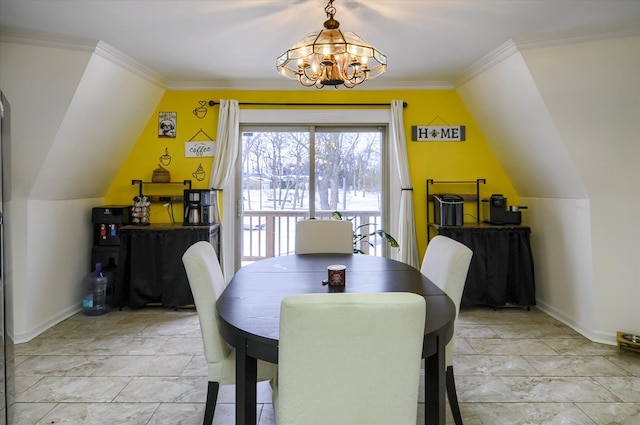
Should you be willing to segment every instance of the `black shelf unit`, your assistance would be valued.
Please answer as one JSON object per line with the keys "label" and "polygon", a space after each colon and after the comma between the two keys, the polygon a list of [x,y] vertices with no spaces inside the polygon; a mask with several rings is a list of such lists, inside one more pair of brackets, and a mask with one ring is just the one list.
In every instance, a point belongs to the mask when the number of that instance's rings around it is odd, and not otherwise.
{"label": "black shelf unit", "polygon": [[177,185],[188,186],[188,189],[191,189],[192,185],[191,187],[192,181],[190,180],[184,180],[180,182],[151,182],[140,180],[132,180],[131,183],[133,185],[139,185],[139,195],[142,196],[143,194],[143,185]]}
{"label": "black shelf unit", "polygon": [[[178,182],[147,182],[140,180],[131,180],[131,185],[138,185],[138,195],[143,197],[143,192],[142,187],[145,185],[152,186],[150,185],[158,186],[162,186],[179,185],[183,187],[186,186],[186,190],[187,189],[191,190],[191,180],[185,180]],[[182,203],[184,200],[184,192],[182,189],[179,194],[174,193],[170,193],[159,195],[153,195],[145,194],[148,196],[151,203],[166,202],[173,202]]]}
{"label": "black shelf unit", "polygon": [[437,181],[433,179],[426,179],[426,194],[427,210],[426,214],[427,222],[427,241],[431,239],[431,213],[431,209],[429,203],[433,203],[432,207],[433,209],[433,217],[435,217],[435,210],[436,206],[434,198],[430,188],[435,185],[467,185],[471,188],[471,184],[475,186],[475,193],[457,194],[463,198],[465,202],[476,202],[476,217],[477,223],[481,223],[480,212],[481,208],[480,199],[480,184],[486,184],[486,179],[480,178],[475,180],[469,180],[455,181],[451,180]]}

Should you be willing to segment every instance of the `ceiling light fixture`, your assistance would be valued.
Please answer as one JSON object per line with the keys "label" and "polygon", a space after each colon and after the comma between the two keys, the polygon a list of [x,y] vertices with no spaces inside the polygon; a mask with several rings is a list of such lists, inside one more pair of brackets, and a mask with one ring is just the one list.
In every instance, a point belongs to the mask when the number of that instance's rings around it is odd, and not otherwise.
{"label": "ceiling light fixture", "polygon": [[369,79],[378,77],[386,71],[386,56],[358,36],[354,32],[340,30],[338,21],[333,18],[337,11],[333,5],[334,0],[330,0],[324,10],[328,18],[324,23],[324,29],[310,33],[276,59],[277,69],[285,77],[297,80],[304,86],[314,86],[319,89],[325,86],[333,86],[337,89],[341,85],[351,88]]}

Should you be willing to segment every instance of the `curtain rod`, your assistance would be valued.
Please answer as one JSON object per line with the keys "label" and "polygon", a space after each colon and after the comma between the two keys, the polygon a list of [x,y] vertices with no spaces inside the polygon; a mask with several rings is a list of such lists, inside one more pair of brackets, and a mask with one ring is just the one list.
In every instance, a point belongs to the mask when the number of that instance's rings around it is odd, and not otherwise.
{"label": "curtain rod", "polygon": [[[294,103],[272,102],[239,102],[239,105],[266,106],[372,106],[381,107],[383,106],[388,107],[392,104],[388,103]],[[219,105],[221,103],[218,101],[211,100],[207,103],[211,106]],[[408,106],[408,102],[403,102],[403,108],[406,108]]]}

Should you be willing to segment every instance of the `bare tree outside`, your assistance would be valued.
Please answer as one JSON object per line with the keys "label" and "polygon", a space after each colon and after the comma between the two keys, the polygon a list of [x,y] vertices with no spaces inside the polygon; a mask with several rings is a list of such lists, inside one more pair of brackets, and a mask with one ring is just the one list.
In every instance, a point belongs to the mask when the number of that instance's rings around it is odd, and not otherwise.
{"label": "bare tree outside", "polygon": [[[324,128],[315,131],[312,138],[310,132],[290,131],[246,131],[242,133],[242,198],[243,220],[245,232],[251,232],[250,236],[244,235],[244,244],[255,245],[256,251],[272,245],[277,255],[291,252],[291,240],[294,234],[295,221],[310,216],[312,210],[316,218],[330,218],[332,211],[341,211],[345,217],[379,222],[381,213],[382,171],[382,133],[378,128],[350,130],[346,128]],[[244,257],[261,258],[272,254],[246,254],[247,248],[243,247]],[[314,140],[314,163],[311,164],[311,140]]]}
{"label": "bare tree outside", "polygon": [[316,133],[316,159],[315,163],[316,193],[316,208],[323,211],[346,210],[352,208],[346,199],[354,199],[359,191],[363,199],[369,194],[375,195],[378,202],[367,207],[380,210],[381,171],[380,166],[380,133],[365,133],[331,132],[329,133]]}

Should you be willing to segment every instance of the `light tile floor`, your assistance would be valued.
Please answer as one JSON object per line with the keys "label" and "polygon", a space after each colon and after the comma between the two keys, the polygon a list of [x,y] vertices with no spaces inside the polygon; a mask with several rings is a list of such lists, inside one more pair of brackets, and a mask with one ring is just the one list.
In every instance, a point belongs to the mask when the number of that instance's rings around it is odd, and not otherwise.
{"label": "light tile floor", "polygon": [[[206,371],[197,315],[193,310],[167,310],[156,308],[116,311],[96,318],[76,314],[28,343],[16,345],[16,402],[12,410],[13,424],[160,425],[201,425],[203,416],[206,387]],[[466,425],[569,424],[640,424],[640,354],[629,352],[618,354],[616,347],[593,343],[537,309],[506,308],[500,309],[477,308],[461,311],[458,322],[454,366],[462,414]],[[214,425],[232,424],[234,420],[234,386],[223,386],[220,391]],[[260,383],[258,393],[258,415],[260,425],[275,424],[268,383]],[[420,402],[417,423],[424,423],[424,404]],[[448,410],[447,424],[453,423]]]}

